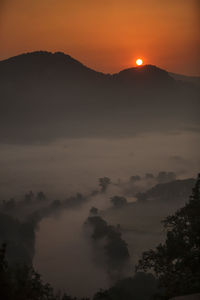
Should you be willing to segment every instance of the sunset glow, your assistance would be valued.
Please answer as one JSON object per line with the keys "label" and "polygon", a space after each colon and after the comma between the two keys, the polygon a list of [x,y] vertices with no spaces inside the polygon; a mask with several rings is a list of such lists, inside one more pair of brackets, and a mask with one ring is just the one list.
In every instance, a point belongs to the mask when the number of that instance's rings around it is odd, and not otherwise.
{"label": "sunset glow", "polygon": [[53,52],[60,51],[70,55],[91,68],[102,72],[111,73],[136,65],[135,61],[141,55],[145,57],[146,62],[177,73],[199,75],[199,33],[197,0],[177,0],[169,1],[147,0],[134,1],[126,0],[109,0],[97,1],[87,0],[83,1],[63,0],[1,0],[0,5],[0,60],[22,53],[40,50],[45,50]]}
{"label": "sunset glow", "polygon": [[136,60],[136,64],[139,66],[141,66],[143,64],[143,60],[139,58],[139,59]]}

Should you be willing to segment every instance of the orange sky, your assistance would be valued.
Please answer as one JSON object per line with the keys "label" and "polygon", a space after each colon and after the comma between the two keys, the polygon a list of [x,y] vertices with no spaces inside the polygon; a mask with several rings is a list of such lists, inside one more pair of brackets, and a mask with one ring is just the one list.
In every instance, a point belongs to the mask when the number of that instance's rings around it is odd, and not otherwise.
{"label": "orange sky", "polygon": [[143,58],[145,63],[154,64],[170,71],[193,75],[200,74],[200,39],[198,18],[199,0],[0,0],[0,60],[20,53],[38,50],[63,51],[91,67],[100,71],[112,73],[135,65],[135,60],[138,56]]}

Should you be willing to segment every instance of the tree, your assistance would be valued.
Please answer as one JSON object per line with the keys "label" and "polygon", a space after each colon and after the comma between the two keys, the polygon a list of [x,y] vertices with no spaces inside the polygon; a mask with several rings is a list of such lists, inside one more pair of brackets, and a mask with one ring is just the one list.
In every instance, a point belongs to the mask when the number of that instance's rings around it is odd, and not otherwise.
{"label": "tree", "polygon": [[[108,225],[106,221],[99,216],[90,216],[85,223],[86,226],[91,226],[92,228],[91,237],[94,242],[95,248],[96,250],[98,246],[100,251],[100,248],[105,256],[105,262],[107,270],[109,277],[115,280],[121,278],[123,272],[129,264],[129,254],[128,247],[126,243],[122,238],[119,225],[116,227]],[[101,240],[101,243],[97,242]],[[102,265],[102,260],[101,263]]]}
{"label": "tree", "polygon": [[141,180],[141,177],[138,175],[134,175],[136,176],[131,176],[130,178],[130,182],[133,183],[134,183]]}
{"label": "tree", "polygon": [[[26,264],[21,265],[19,264],[10,266],[7,262],[6,257],[6,244],[3,244],[0,250],[0,298],[4,300],[79,300],[66,294],[62,295],[60,294],[56,295],[52,287],[47,283],[43,283],[40,275],[34,270],[32,266],[24,265]],[[90,300],[86,298],[85,298],[85,300]],[[81,299],[84,300],[84,298]]]}
{"label": "tree", "polygon": [[98,208],[94,207],[93,206],[90,210],[90,214],[93,215],[98,215]]}
{"label": "tree", "polygon": [[24,265],[15,265],[9,266],[6,260],[6,244],[3,244],[0,250],[0,296],[5,300],[39,300],[37,299],[44,300],[54,300],[58,299],[53,295],[53,290],[49,284],[44,284],[41,280],[41,276],[37,273],[34,270],[31,266]]}
{"label": "tree", "polygon": [[99,185],[101,188],[101,192],[104,193],[105,193],[108,187],[111,182],[110,178],[106,177],[102,177],[104,178],[99,178]]}
{"label": "tree", "polygon": [[8,270],[8,266],[7,262],[5,258],[6,248],[6,244],[4,243],[0,249],[0,297],[2,297],[2,299],[6,299],[6,296],[10,294],[10,290],[11,288],[9,280],[9,275],[7,271]]}
{"label": "tree", "polygon": [[7,201],[3,201],[3,208],[8,211],[9,211],[13,210],[16,206],[16,202],[14,198],[11,198]]}
{"label": "tree", "polygon": [[119,281],[113,286],[107,290],[101,290],[97,293],[95,295],[93,299],[94,300],[148,300],[153,299],[153,296],[158,292],[157,283],[157,282],[152,274],[146,274],[141,272],[137,272],[133,277],[126,278]]}
{"label": "tree", "polygon": [[39,192],[38,192],[36,197],[38,201],[42,201],[46,200],[46,198],[45,194],[41,191]]}
{"label": "tree", "polygon": [[34,197],[34,193],[31,191],[26,194],[25,195],[24,199],[25,203],[30,204],[32,201]]}
{"label": "tree", "polygon": [[114,196],[112,197],[111,198],[111,203],[115,206],[113,207],[119,208],[125,206],[127,203],[127,199],[125,197],[119,196]]}
{"label": "tree", "polygon": [[146,181],[147,180],[152,179],[154,179],[154,175],[151,173],[146,173],[145,176]]}
{"label": "tree", "polygon": [[157,177],[158,184],[159,183],[165,183],[170,182],[176,180],[176,174],[173,172],[168,172],[162,171],[161,173],[160,171]]}
{"label": "tree", "polygon": [[199,174],[194,188],[193,189],[191,197],[184,207],[180,209],[173,215],[166,218],[163,222],[167,233],[165,242],[157,246],[156,250],[151,250],[143,253],[142,259],[140,260],[136,269],[141,269],[145,271],[150,270],[154,271],[155,274],[159,281],[161,287],[165,288],[165,295],[167,300],[171,297],[195,293],[200,293],[200,174]]}

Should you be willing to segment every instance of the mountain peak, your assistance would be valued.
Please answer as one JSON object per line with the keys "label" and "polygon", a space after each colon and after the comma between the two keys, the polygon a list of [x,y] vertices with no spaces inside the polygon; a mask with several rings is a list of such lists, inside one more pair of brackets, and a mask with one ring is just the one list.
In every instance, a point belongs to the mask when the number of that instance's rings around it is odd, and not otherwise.
{"label": "mountain peak", "polygon": [[120,74],[121,75],[134,75],[138,76],[146,74],[153,74],[158,75],[169,76],[168,72],[154,65],[149,64],[147,65],[146,65],[135,67],[125,69],[114,75]]}
{"label": "mountain peak", "polygon": [[123,70],[118,73],[114,74],[113,76],[116,80],[120,80],[120,81],[129,83],[129,84],[134,82],[138,84],[139,83],[153,83],[162,82],[167,83],[171,82],[171,84],[174,80],[169,74],[168,72],[154,65],[147,65],[136,67],[130,68]]}
{"label": "mountain peak", "polygon": [[24,76],[41,76],[42,73],[48,77],[52,75],[53,76],[59,78],[69,79],[71,77],[82,77],[82,78],[103,77],[103,74],[95,71],[89,68],[77,60],[66,54],[62,52],[56,52],[54,53],[46,51],[37,51],[33,52],[30,52],[9,58],[0,62],[2,71],[4,69],[8,76],[11,74],[18,77],[18,74],[24,74]]}
{"label": "mountain peak", "polygon": [[49,62],[58,61],[65,63],[73,63],[78,64],[83,66],[83,64],[73,58],[69,55],[62,52],[56,52],[54,53],[46,51],[35,51],[33,52],[29,52],[18,55],[5,60],[2,62],[10,62],[29,63],[38,61],[46,63]]}

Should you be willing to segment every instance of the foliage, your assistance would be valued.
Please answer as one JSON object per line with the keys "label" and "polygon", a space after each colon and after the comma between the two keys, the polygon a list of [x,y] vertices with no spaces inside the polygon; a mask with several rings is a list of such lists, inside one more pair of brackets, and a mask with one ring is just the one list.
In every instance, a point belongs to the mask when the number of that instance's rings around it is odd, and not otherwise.
{"label": "foliage", "polygon": [[176,180],[176,174],[173,172],[168,172],[162,171],[161,173],[160,171],[157,177],[158,184],[159,183],[165,183],[170,182]]}
{"label": "foliage", "polygon": [[90,212],[91,215],[98,215],[98,208],[94,207],[91,207]]}
{"label": "foliage", "polygon": [[35,232],[35,228],[34,224],[30,221],[22,222],[6,214],[0,213],[0,244],[7,242],[7,256],[11,264],[17,262],[22,263],[26,263],[31,264],[34,252]]}
{"label": "foliage", "polygon": [[111,198],[111,203],[115,206],[113,207],[119,208],[125,206],[127,203],[127,199],[125,197],[119,196],[114,196],[112,197]]}
{"label": "foliage", "polygon": [[[9,266],[6,260],[6,244],[3,244],[0,250],[0,298],[4,300],[79,300],[76,298],[74,298],[65,294],[62,296],[59,294],[55,295],[53,288],[47,283],[43,283],[40,276],[31,266],[23,265],[15,265]],[[84,300],[89,300],[88,298]]]}
{"label": "foliage", "polygon": [[166,218],[163,223],[167,233],[166,240],[164,244],[159,244],[155,250],[151,250],[143,253],[143,257],[139,262],[137,269],[141,269],[145,271],[150,270],[154,271],[155,274],[159,281],[161,287],[165,288],[166,299],[175,296],[190,294],[200,292],[200,173],[188,203],[184,207],[180,209],[173,215]]}
{"label": "foliage", "polygon": [[141,180],[141,177],[138,175],[134,175],[130,177],[130,182],[134,183]]}
{"label": "foliage", "polygon": [[141,272],[137,272],[134,277],[126,278],[117,282],[114,286],[107,290],[101,290],[95,295],[93,300],[133,300],[131,299],[138,300],[148,300],[152,299],[153,295],[157,293],[158,289],[157,284],[157,282],[152,274],[146,274]]}
{"label": "foliage", "polygon": [[92,227],[93,231],[91,236],[94,242],[98,242],[100,239],[104,240],[104,244],[100,243],[101,246],[103,246],[103,252],[105,256],[105,260],[107,267],[108,272],[110,277],[117,279],[121,278],[122,273],[124,268],[126,268],[129,261],[129,253],[128,248],[126,242],[122,239],[120,230],[119,226],[116,227],[108,225],[106,221],[99,216],[90,216],[87,220],[86,225],[90,225]]}
{"label": "foliage", "polygon": [[99,185],[101,188],[101,192],[104,193],[105,193],[109,185],[110,183],[111,185],[111,181],[110,178],[106,177],[102,177],[104,178],[99,178]]}

